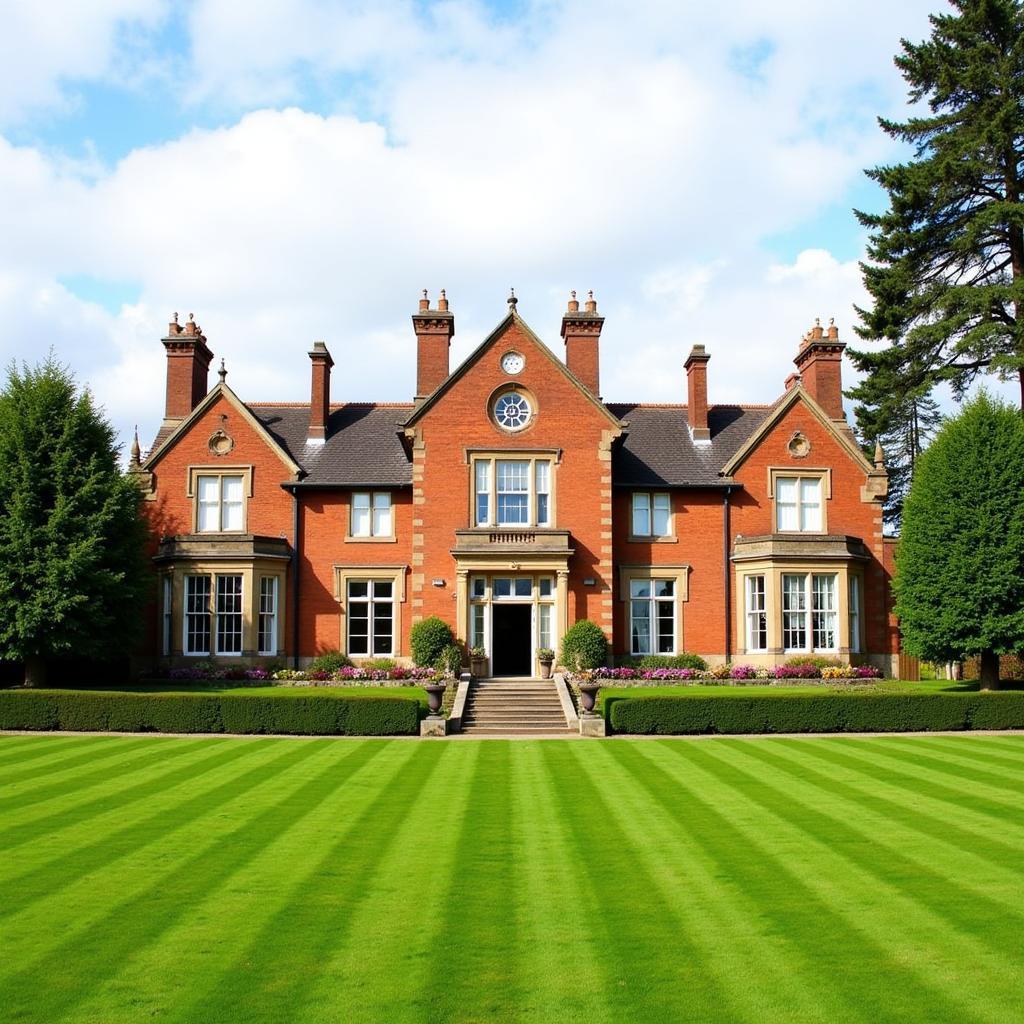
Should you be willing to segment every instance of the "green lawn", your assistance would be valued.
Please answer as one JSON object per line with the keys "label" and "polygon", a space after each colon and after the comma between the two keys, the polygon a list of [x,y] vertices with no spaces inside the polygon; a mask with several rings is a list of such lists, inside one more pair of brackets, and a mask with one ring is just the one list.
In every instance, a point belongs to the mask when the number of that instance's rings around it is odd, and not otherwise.
{"label": "green lawn", "polygon": [[0,1018],[5,1022],[403,1022],[482,1021],[625,1022],[1008,1022],[1024,1016],[1024,800],[1024,737],[839,738],[568,741],[446,741],[40,736],[0,737]]}

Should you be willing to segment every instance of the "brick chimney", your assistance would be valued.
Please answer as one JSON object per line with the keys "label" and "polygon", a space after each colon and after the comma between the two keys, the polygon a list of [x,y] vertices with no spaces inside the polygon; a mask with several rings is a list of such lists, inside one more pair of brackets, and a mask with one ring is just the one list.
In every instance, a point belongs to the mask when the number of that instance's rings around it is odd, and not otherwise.
{"label": "brick chimney", "polygon": [[310,419],[307,439],[310,444],[323,444],[326,438],[328,420],[330,412],[330,379],[333,360],[324,342],[315,341],[309,355],[311,362],[311,388]]}
{"label": "brick chimney", "polygon": [[705,346],[695,344],[692,349],[684,365],[687,375],[688,395],[687,408],[689,429],[693,441],[698,444],[710,443],[710,432],[708,420],[708,402],[707,365],[711,356],[706,353]]}
{"label": "brick chimney", "polygon": [[816,320],[815,325],[801,340],[799,352],[794,362],[800,374],[803,387],[832,419],[845,420],[842,399],[841,364],[842,354],[846,346],[839,339],[838,329],[831,320],[827,332],[821,326],[820,321]]}
{"label": "brick chimney", "polygon": [[454,333],[454,316],[449,310],[445,290],[441,290],[437,309],[431,309],[426,289],[424,289],[418,310],[412,317],[414,329],[417,339],[417,374],[416,401],[421,401],[430,395],[449,376],[449,357],[450,341]]}
{"label": "brick chimney", "polygon": [[567,367],[595,396],[599,396],[600,389],[599,380],[599,344],[604,318],[597,313],[597,304],[592,291],[589,292],[584,311],[580,312],[576,291],[571,291],[566,313],[563,317],[560,332],[565,342],[566,350],[565,361]]}
{"label": "brick chimney", "polygon": [[164,427],[175,426],[188,416],[208,393],[208,369],[214,353],[207,346],[207,340],[191,314],[183,327],[178,321],[178,316],[176,312],[168,328],[168,335],[162,340],[167,356],[166,399]]}

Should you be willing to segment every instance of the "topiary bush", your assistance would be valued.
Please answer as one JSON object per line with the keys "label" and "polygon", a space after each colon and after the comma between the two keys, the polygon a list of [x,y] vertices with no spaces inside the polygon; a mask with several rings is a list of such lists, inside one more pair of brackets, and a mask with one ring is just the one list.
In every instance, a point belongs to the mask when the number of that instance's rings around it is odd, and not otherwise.
{"label": "topiary bush", "polygon": [[563,638],[559,662],[571,671],[582,671],[603,667],[607,661],[608,648],[606,636],[597,625],[588,619],[581,619],[568,629]]}
{"label": "topiary bush", "polygon": [[450,625],[438,616],[430,616],[411,626],[410,642],[413,660],[416,665],[436,667],[444,649],[455,641]]}
{"label": "topiary bush", "polygon": [[352,667],[353,663],[349,657],[336,650],[323,652],[314,659],[308,667],[308,671],[315,671],[334,672],[342,668]]}

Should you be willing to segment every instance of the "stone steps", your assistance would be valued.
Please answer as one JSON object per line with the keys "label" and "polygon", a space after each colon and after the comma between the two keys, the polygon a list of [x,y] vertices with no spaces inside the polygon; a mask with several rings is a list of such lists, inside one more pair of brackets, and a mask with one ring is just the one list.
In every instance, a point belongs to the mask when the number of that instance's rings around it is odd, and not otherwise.
{"label": "stone steps", "polygon": [[461,723],[462,732],[472,735],[498,734],[533,735],[564,735],[568,728],[554,682],[543,680],[508,681],[504,680],[476,681],[471,685]]}

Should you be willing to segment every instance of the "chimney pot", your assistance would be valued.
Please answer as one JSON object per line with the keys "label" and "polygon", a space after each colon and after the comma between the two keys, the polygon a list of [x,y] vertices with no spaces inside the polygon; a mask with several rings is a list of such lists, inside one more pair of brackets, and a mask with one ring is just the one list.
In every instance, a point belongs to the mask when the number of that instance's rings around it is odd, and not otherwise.
{"label": "chimney pot", "polygon": [[577,294],[575,290],[570,291],[570,298],[567,307],[567,312],[579,312],[579,302],[576,296]]}
{"label": "chimney pot", "polygon": [[438,304],[438,310],[444,312],[448,312],[448,301],[446,297],[446,289],[441,289]]}
{"label": "chimney pot", "polygon": [[422,296],[419,301],[419,311],[425,311],[429,310],[430,306],[427,289],[423,289]]}
{"label": "chimney pot", "polygon": [[589,313],[597,313],[597,304],[594,298],[592,289],[588,293],[588,298],[585,307],[585,311]]}

